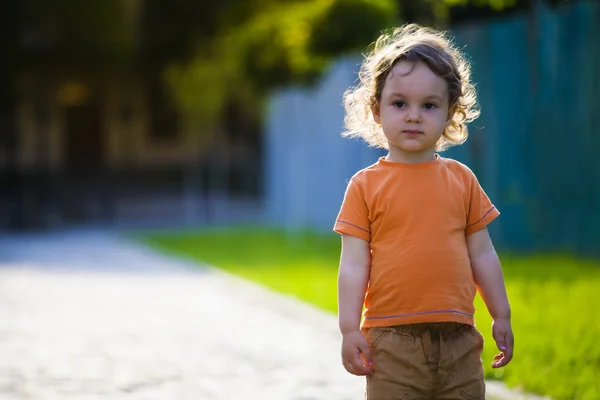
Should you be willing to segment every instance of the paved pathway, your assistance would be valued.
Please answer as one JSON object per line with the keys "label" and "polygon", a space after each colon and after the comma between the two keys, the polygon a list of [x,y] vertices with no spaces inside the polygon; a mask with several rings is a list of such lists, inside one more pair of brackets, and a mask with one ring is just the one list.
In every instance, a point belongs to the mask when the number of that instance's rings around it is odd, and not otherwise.
{"label": "paved pathway", "polygon": [[[255,399],[294,400],[337,400],[362,398],[364,379],[346,374],[339,362],[339,338],[334,317],[303,304],[209,269],[199,269],[184,262],[165,257],[118,239],[110,233],[77,232],[44,236],[7,237],[0,240],[0,400],[106,399],[215,400]],[[508,392],[504,398],[517,399],[516,394]],[[493,391],[500,395],[502,388],[498,386]]]}

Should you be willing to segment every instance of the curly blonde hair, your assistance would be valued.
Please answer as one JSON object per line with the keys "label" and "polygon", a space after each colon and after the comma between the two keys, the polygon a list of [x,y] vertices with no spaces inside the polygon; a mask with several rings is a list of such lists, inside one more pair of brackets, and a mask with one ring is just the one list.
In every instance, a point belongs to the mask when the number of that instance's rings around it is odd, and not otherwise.
{"label": "curly blonde hair", "polygon": [[361,138],[371,146],[388,149],[388,144],[380,125],[375,122],[372,113],[373,107],[379,106],[384,85],[390,72],[397,62],[405,60],[425,63],[433,73],[445,79],[448,85],[449,97],[449,122],[436,146],[436,151],[442,151],[452,146],[464,143],[468,135],[466,124],[480,116],[477,107],[475,86],[470,83],[470,66],[462,53],[443,32],[440,32],[414,24],[408,24],[380,36],[362,63],[359,74],[359,84],[347,90],[344,94],[345,120],[345,130],[341,136],[352,138]]}

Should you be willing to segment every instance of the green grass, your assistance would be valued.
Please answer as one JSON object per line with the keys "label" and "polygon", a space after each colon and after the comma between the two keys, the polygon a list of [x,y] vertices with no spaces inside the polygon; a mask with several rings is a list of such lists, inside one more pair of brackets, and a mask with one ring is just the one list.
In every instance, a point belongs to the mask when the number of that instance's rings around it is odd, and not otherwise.
{"label": "green grass", "polygon": [[[483,357],[488,378],[503,379],[509,386],[550,396],[557,400],[568,399],[587,400],[600,399],[600,264],[583,261],[566,256],[522,256],[501,254],[506,281],[513,312],[513,327],[516,339],[515,357],[508,367],[494,371],[489,365],[497,350],[491,337],[491,320],[480,297],[476,298],[476,324],[487,339]],[[324,235],[305,234],[287,235],[280,231],[248,228],[197,232],[146,234],[141,236],[141,240],[159,249],[205,262],[278,291],[290,294],[331,312],[337,312],[336,285],[340,240],[336,234]]]}

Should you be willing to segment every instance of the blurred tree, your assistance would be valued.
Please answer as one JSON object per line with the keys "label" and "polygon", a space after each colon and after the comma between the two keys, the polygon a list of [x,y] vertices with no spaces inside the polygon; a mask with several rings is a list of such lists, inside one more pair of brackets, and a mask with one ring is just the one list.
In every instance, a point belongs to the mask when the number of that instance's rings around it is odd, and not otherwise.
{"label": "blurred tree", "polygon": [[[331,58],[346,52],[359,49],[375,37],[382,28],[394,22],[398,11],[393,2],[384,0],[298,0],[290,2],[274,1],[254,1],[259,7],[252,10],[224,10],[223,23],[212,40],[202,44],[193,60],[169,65],[166,76],[175,89],[181,106],[188,112],[199,115],[204,122],[216,122],[226,102],[234,102],[259,112],[264,94],[270,90],[287,84],[314,82]],[[350,28],[361,22],[362,29]]]}
{"label": "blurred tree", "polygon": [[[181,43],[187,43],[181,50],[184,57],[168,63],[165,75],[180,106],[208,126],[219,122],[228,104],[246,108],[260,117],[264,97],[269,91],[288,84],[312,84],[332,59],[341,55],[359,51],[375,39],[383,29],[407,20],[424,23],[443,25],[449,21],[452,8],[473,9],[485,8],[497,12],[531,0],[287,0],[225,0],[216,5],[213,1],[203,16],[206,21],[200,34],[185,34]],[[180,14],[191,4],[198,4],[188,0],[177,0]],[[156,7],[164,8],[167,3],[151,0],[157,2]],[[161,13],[160,19],[169,14]]]}

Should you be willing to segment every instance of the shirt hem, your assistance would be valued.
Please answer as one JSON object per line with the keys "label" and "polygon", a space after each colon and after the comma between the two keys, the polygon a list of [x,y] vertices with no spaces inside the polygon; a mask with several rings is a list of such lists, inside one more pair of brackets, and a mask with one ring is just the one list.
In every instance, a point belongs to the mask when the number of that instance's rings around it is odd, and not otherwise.
{"label": "shirt hem", "polygon": [[370,233],[354,225],[344,222],[338,220],[335,225],[333,230],[338,233],[343,234],[348,234],[357,237],[366,241],[370,242]]}
{"label": "shirt hem", "polygon": [[465,229],[465,234],[468,235],[472,234],[484,228],[500,215],[499,210],[494,206],[488,213],[485,217]]}
{"label": "shirt hem", "polygon": [[365,328],[391,326],[420,323],[454,322],[475,326],[475,322],[474,317],[454,312],[442,312],[438,313],[430,313],[413,315],[392,317],[367,319],[368,317],[362,321],[361,328]]}

